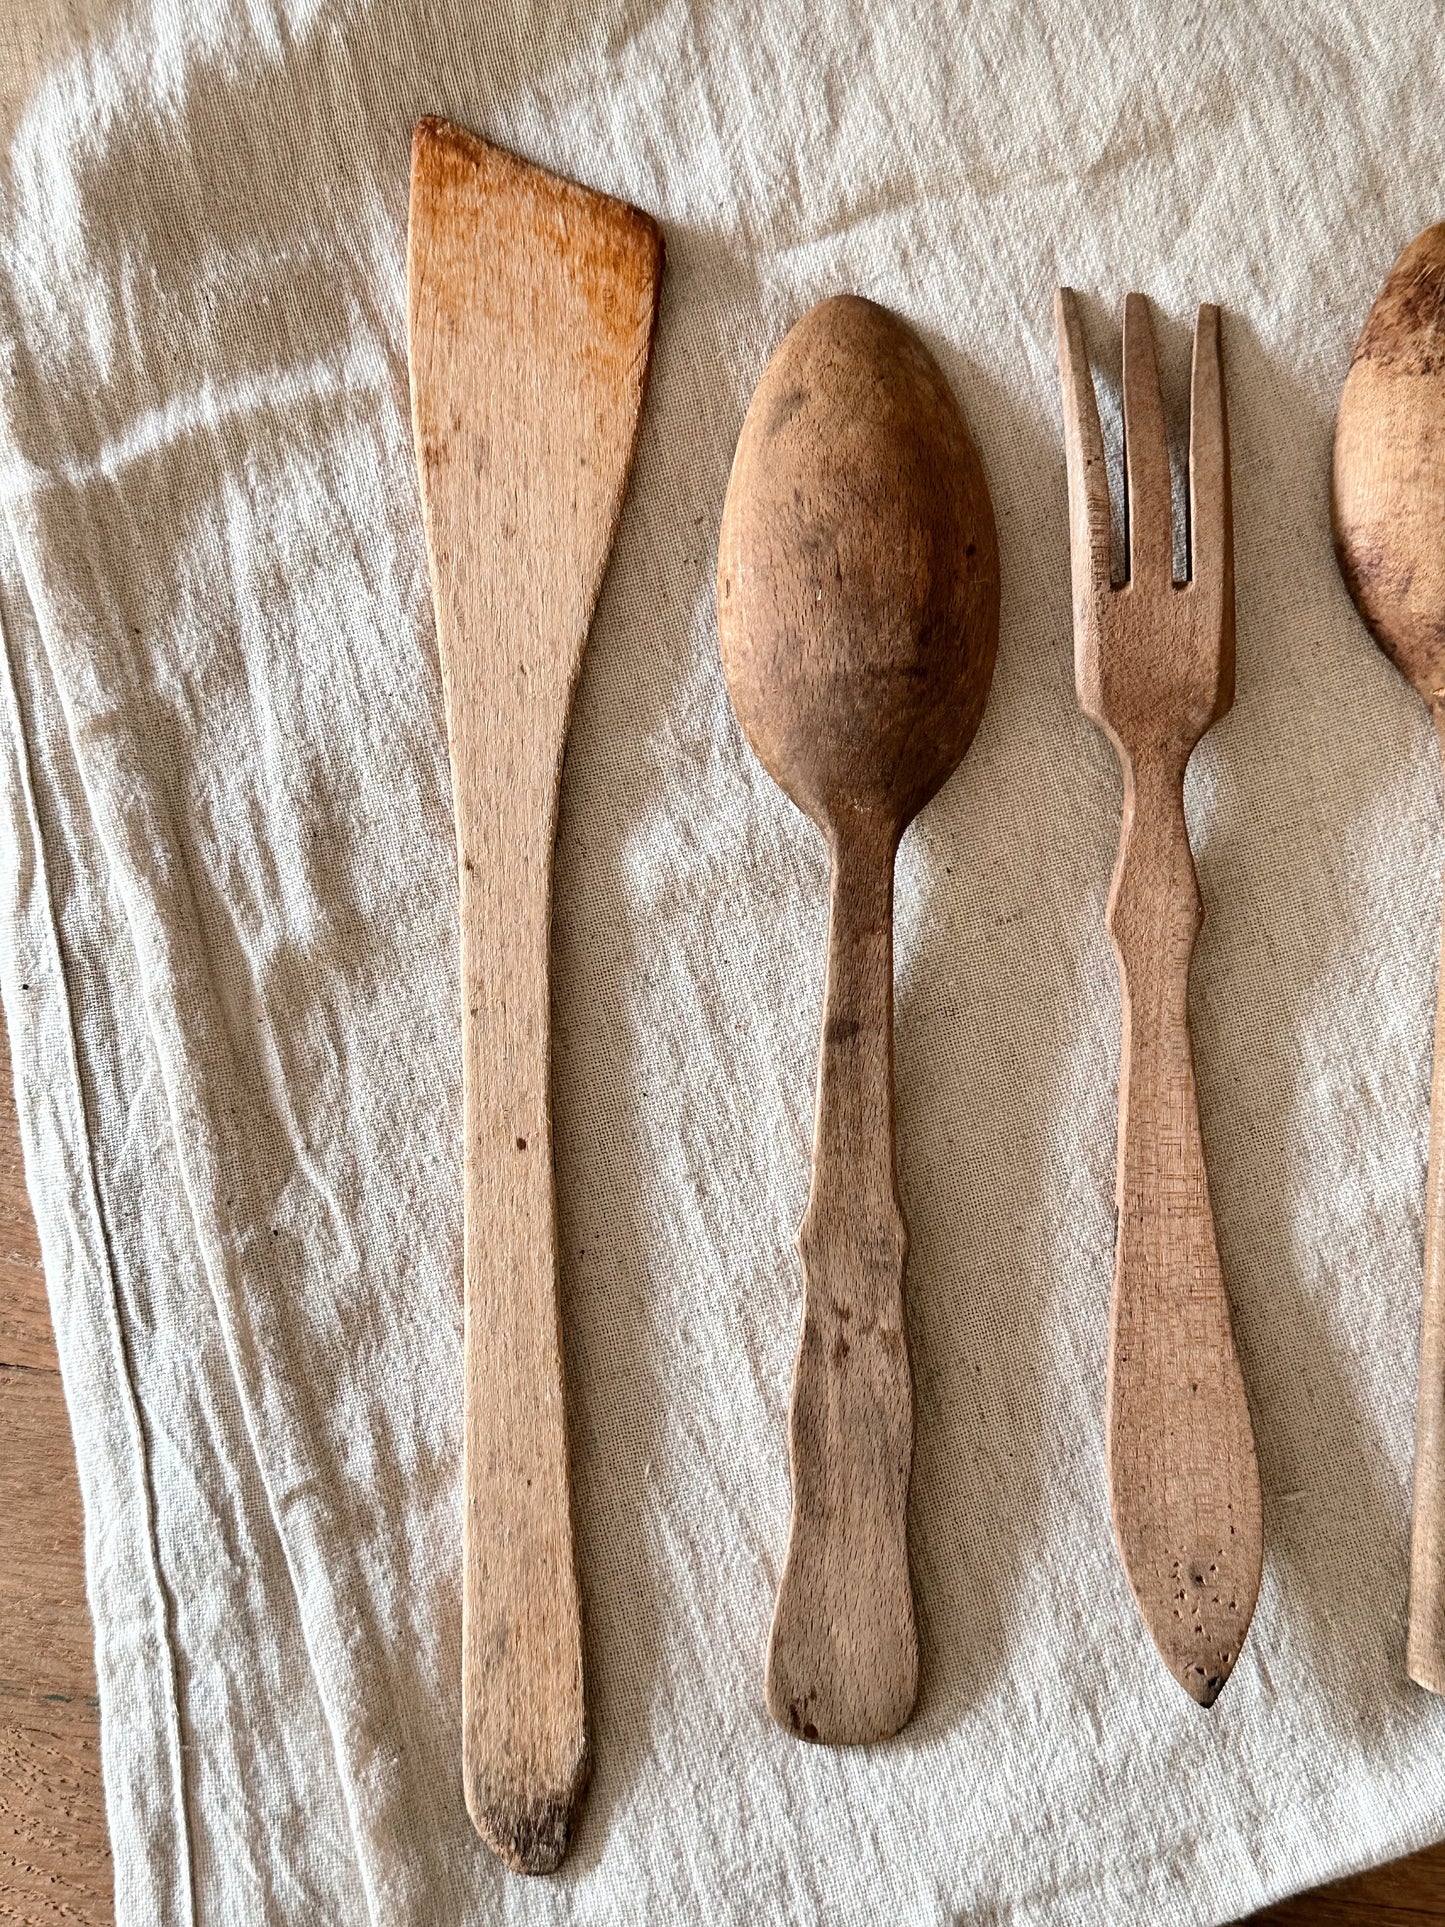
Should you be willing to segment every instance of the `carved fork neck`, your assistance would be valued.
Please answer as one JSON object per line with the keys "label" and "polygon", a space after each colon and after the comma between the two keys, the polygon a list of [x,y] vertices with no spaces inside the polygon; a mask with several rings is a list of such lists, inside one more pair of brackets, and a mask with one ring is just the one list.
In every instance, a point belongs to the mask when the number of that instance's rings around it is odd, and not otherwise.
{"label": "carved fork neck", "polygon": [[1188,961],[1204,914],[1184,814],[1183,775],[1187,756],[1131,758],[1121,755],[1124,789],[1120,844],[1106,918],[1127,977],[1137,983],[1145,976],[1162,974],[1182,986],[1187,1001]]}

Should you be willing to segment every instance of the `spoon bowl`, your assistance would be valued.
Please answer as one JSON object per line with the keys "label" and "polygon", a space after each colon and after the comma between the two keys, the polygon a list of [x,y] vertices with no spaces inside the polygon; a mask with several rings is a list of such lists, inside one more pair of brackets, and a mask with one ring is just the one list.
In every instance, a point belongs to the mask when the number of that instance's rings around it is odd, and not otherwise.
{"label": "spoon bowl", "polygon": [[1372,635],[1435,713],[1445,704],[1445,222],[1419,235],[1400,256],[1378,297],[1357,344],[1340,403],[1333,460],[1332,521],[1337,556],[1347,585]]}
{"label": "spoon bowl", "polygon": [[765,769],[828,836],[833,868],[828,968],[809,1206],[797,1237],[806,1295],[791,1407],[792,1526],[768,1652],[767,1703],[780,1725],[808,1740],[842,1744],[886,1738],[907,1720],[917,1692],[918,1652],[905,1536],[915,1423],[902,1294],[907,1237],[897,1193],[892,1050],[892,899],[894,854],[904,827],[953,770],[979,726],[996,654],[999,600],[997,539],[986,484],[965,422],[935,360],[901,320],[857,297],[837,297],[805,315],[779,347],[762,378],[741,431],[721,524],[717,590],[721,655],[735,712]]}
{"label": "spoon bowl", "polygon": [[856,296],[839,296],[810,311],[787,335],[762,376],[740,436],[723,516],[718,579],[719,638],[732,703],[745,734],[772,779],[821,827],[859,807],[904,827],[956,767],[976,731],[985,705],[996,651],[999,578],[997,543],[987,486],[966,423],[936,362],[913,332],[887,310]]}

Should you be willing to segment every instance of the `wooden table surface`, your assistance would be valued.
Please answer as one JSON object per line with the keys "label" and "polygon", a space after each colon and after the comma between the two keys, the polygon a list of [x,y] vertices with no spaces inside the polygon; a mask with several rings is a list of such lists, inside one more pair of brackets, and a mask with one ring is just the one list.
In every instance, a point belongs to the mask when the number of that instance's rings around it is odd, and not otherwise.
{"label": "wooden table surface", "polygon": [[[12,1093],[8,1041],[0,1029],[0,1714],[0,1923],[12,1927],[98,1927],[113,1920],[110,1856],[104,1815],[99,1751],[99,1720],[82,1564],[80,1501],[34,1226],[24,1181]],[[1420,1927],[1445,1920],[1445,1849],[1444,1845],[1368,1875],[1307,1895],[1257,1916],[1253,1927]]]}

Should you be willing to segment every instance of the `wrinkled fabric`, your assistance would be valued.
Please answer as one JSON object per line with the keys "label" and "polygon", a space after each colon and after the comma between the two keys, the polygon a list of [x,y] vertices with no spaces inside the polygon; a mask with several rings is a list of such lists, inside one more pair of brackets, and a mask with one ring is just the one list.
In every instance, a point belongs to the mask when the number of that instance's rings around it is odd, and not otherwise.
{"label": "wrinkled fabric", "polygon": [[[0,615],[4,636],[0,987],[81,1475],[120,1927],[490,1921],[1226,1922],[1276,1896],[1445,1835],[1445,1708],[1404,1678],[1406,1559],[1441,836],[1439,763],[1425,711],[1358,624],[1329,552],[1330,425],[1353,339],[1394,254],[1442,211],[1441,5],[914,5],[476,0],[118,0],[34,92],[15,128],[0,210]],[[570,1859],[552,1881],[506,1876],[473,1836],[460,1796],[460,1109],[455,862],[440,682],[408,421],[403,260],[410,127],[435,112],[656,214],[669,248],[662,316],[636,469],[575,705],[561,802],[553,963],[560,1279],[596,1774]],[[924,1660],[917,1717],[895,1742],[849,1752],[798,1746],[766,1716],[761,1665],[789,1512],[785,1417],[801,1292],[791,1241],[806,1195],[828,883],[822,841],[751,760],[726,702],[712,601],[716,530],[737,427],[770,348],[809,304],[843,288],[886,302],[922,332],[963,402],[994,494],[1004,574],[1000,656],[986,718],[966,762],[906,837],[898,862],[897,1101],[919,1433],[909,1527]],[[1117,453],[1118,314],[1127,288],[1154,296],[1170,407],[1181,413],[1195,303],[1222,302],[1234,455],[1239,697],[1194,757],[1186,800],[1206,912],[1190,1002],[1210,1181],[1260,1453],[1268,1547],[1260,1606],[1233,1680],[1207,1716],[1164,1673],[1113,1553],[1101,1452],[1118,1060],[1118,982],[1102,919],[1121,812],[1114,753],[1076,709],[1051,293],[1079,287]]]}

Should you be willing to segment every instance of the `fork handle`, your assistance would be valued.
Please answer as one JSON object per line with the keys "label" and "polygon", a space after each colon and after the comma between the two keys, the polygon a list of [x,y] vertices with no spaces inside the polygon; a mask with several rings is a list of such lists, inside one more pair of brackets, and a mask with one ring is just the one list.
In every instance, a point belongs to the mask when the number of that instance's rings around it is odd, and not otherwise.
{"label": "fork handle", "polygon": [[1121,1557],[1144,1620],[1171,1673],[1201,1705],[1212,1705],[1236,1661],[1256,1602],[1262,1562],[1261,1498],[1253,1435],[1216,1246],[1197,1103],[1188,1009],[1190,963],[1203,912],[1183,810],[1183,760],[1174,754],[1136,763],[1124,755],[1123,831],[1107,916],[1120,967],[1122,1021],[1115,1264],[1108,1365],[1106,1444],[1112,1514]]}
{"label": "fork handle", "polygon": [[806,1298],[789,1415],[793,1501],[790,1539],[770,1637],[767,1673],[768,1708],[781,1726],[809,1740],[841,1745],[888,1738],[908,1719],[917,1690],[918,1652],[906,1540],[907,1504],[914,1440],[914,1411],[903,1296],[907,1238],[896,1185],[892,1031],[892,923],[894,832],[886,823],[835,840],[827,979],[819,1070],[811,1197],[797,1238]]}
{"label": "fork handle", "polygon": [[[1442,952],[1435,1035],[1427,1191],[1413,1510],[1407,1669],[1410,1678],[1435,1693],[1445,1693],[1445,926],[1442,922]],[[1443,704],[1432,712],[1445,756],[1445,708]]]}

